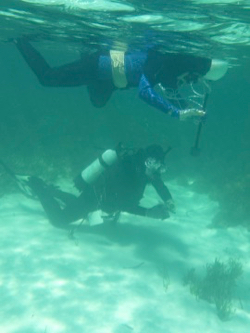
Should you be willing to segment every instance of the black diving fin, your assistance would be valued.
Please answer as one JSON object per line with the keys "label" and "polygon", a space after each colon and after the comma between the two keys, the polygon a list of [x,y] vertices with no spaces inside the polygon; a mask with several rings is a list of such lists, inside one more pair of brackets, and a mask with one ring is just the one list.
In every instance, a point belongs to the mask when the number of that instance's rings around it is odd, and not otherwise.
{"label": "black diving fin", "polygon": [[36,200],[36,197],[32,191],[29,185],[29,180],[30,176],[20,175],[15,174],[1,159],[0,162],[0,163],[6,172],[15,182],[21,192],[28,198]]}

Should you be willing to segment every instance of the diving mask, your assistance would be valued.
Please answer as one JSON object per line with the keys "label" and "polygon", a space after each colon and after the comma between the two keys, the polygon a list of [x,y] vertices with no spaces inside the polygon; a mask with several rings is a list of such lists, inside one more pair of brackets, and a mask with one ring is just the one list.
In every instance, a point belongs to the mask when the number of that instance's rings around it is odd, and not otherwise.
{"label": "diving mask", "polygon": [[166,170],[166,168],[162,162],[153,157],[148,157],[145,162],[146,169],[146,173],[147,175],[151,175],[158,172],[159,173],[164,173]]}

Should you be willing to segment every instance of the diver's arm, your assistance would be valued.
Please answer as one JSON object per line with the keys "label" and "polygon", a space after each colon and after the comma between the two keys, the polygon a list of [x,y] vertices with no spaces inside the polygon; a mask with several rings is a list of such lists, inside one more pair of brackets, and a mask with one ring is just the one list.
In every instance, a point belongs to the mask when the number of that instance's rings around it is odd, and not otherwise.
{"label": "diver's arm", "polygon": [[136,205],[138,206],[133,206],[124,208],[124,210],[122,211],[132,214],[142,216],[147,216],[147,209],[143,207]]}
{"label": "diver's arm", "polygon": [[165,219],[169,217],[169,215],[168,211],[165,206],[166,205],[160,204],[159,204],[150,208],[146,208],[139,206],[135,206],[125,209],[124,210],[124,211],[135,215],[147,217],[155,219]]}
{"label": "diver's arm", "polygon": [[163,99],[160,95],[156,93],[154,89],[153,89],[146,76],[143,74],[140,80],[139,87],[139,94],[140,98],[144,100],[145,102],[154,107],[155,107],[161,111],[172,116],[172,117],[179,118],[179,110],[168,101]]}
{"label": "diver's arm", "polygon": [[152,186],[153,186],[160,197],[164,202],[167,202],[168,200],[172,200],[172,196],[169,190],[162,180],[160,176],[161,175],[156,175],[151,181]]}
{"label": "diver's arm", "polygon": [[151,181],[152,186],[153,186],[160,197],[163,200],[165,208],[168,211],[174,213],[176,212],[175,205],[171,194],[168,188],[164,183],[161,178],[160,175],[156,174],[154,178]]}

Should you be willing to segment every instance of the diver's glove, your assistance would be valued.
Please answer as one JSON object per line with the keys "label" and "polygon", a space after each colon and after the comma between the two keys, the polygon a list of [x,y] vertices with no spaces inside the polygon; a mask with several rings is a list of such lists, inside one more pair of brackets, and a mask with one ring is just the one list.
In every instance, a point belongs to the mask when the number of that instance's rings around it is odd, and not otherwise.
{"label": "diver's glove", "polygon": [[179,118],[181,121],[190,120],[188,119],[195,120],[199,120],[204,121],[205,119],[206,112],[203,111],[198,109],[193,108],[191,109],[179,110]]}
{"label": "diver's glove", "polygon": [[165,203],[166,209],[170,212],[175,214],[176,213],[176,209],[174,201],[171,199],[167,200]]}
{"label": "diver's glove", "polygon": [[165,204],[159,204],[155,206],[146,210],[146,216],[151,218],[160,219],[166,219],[170,217],[168,210]]}

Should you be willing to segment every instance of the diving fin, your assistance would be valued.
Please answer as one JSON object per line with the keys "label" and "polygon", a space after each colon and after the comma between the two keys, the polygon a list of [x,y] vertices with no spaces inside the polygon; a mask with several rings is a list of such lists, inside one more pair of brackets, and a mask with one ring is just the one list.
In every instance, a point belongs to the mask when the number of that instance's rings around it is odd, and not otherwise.
{"label": "diving fin", "polygon": [[6,173],[10,175],[12,179],[13,179],[20,190],[26,197],[36,200],[36,197],[32,191],[31,187],[29,186],[29,182],[30,176],[20,175],[15,174],[1,159],[0,162],[0,163],[6,172]]}

